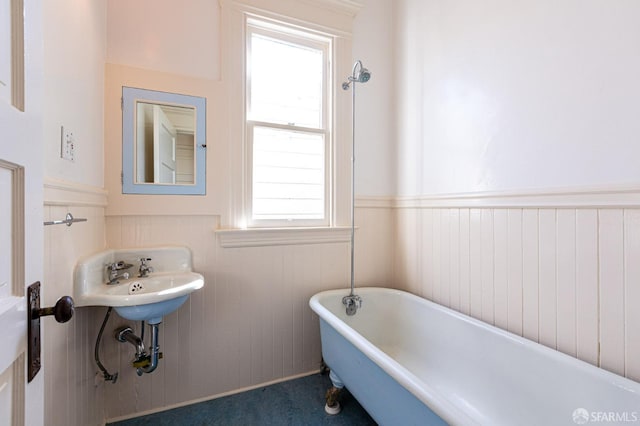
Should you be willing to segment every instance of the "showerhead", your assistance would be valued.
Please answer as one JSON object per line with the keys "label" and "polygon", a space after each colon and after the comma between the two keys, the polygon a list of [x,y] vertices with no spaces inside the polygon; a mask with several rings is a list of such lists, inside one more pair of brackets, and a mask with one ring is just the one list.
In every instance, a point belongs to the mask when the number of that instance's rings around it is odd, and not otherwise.
{"label": "showerhead", "polygon": [[352,72],[352,75],[348,77],[347,81],[342,83],[343,90],[348,90],[352,82],[365,83],[369,81],[371,77],[371,73],[368,69],[363,66],[361,61],[357,60],[354,64]]}
{"label": "showerhead", "polygon": [[365,68],[362,68],[359,73],[357,81],[361,83],[365,83],[370,80],[371,76],[371,74],[369,70]]}

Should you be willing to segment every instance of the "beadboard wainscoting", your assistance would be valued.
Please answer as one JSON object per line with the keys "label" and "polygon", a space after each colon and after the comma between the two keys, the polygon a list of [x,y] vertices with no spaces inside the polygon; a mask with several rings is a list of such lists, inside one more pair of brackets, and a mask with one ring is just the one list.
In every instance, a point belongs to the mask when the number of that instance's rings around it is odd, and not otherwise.
{"label": "beadboard wainscoting", "polygon": [[[301,240],[294,243],[258,246],[223,247],[215,231],[219,225],[219,216],[206,216],[107,216],[107,240],[109,248],[136,247],[173,244],[189,246],[193,254],[193,268],[205,277],[205,288],[193,293],[185,305],[165,318],[160,328],[160,346],[163,356],[156,372],[138,377],[131,365],[134,349],[112,339],[112,330],[128,322],[114,314],[106,328],[103,362],[109,370],[118,371],[120,375],[117,384],[105,384],[106,419],[121,419],[215,397],[317,371],[322,363],[318,319],[308,306],[309,297],[322,290],[349,287],[349,241],[306,244]],[[356,238],[361,247],[356,260],[358,285],[388,285],[391,279],[392,259],[388,254],[392,243],[390,202],[383,208],[365,202],[356,212],[358,227]],[[131,324],[138,332],[140,324]]]}
{"label": "beadboard wainscoting", "polygon": [[[93,383],[97,369],[92,356],[95,338],[107,308],[95,307],[77,309],[75,319],[65,325],[45,321],[43,354],[45,364],[46,414],[53,425],[102,424],[103,419],[117,420],[209,399],[316,371],[321,359],[318,320],[307,305],[310,296],[322,290],[349,287],[349,242],[343,240],[306,244],[300,240],[285,244],[258,246],[223,247],[215,231],[221,222],[218,215],[162,216],[104,215],[105,195],[99,190],[52,183],[45,187],[45,220],[61,219],[69,210],[75,217],[87,217],[89,222],[45,227],[45,262],[44,303],[51,306],[60,295],[72,293],[72,273],[78,258],[103,249],[178,244],[192,248],[194,269],[205,276],[205,287],[193,294],[185,305],[165,318],[159,332],[163,357],[156,372],[138,377],[131,365],[133,349],[114,340],[112,330],[128,322],[113,313],[103,334],[102,361],[110,373],[119,372],[118,383]],[[496,195],[396,198],[359,197],[356,201],[356,286],[384,286],[404,289],[632,379],[640,381],[640,310],[634,308],[640,304],[640,210],[634,190],[625,191],[559,191],[553,194]],[[131,324],[138,333],[140,324]]]}
{"label": "beadboard wainscoting", "polygon": [[[42,320],[42,354],[44,381],[45,418],[47,426],[79,426],[104,424],[104,405],[103,386],[95,383],[96,368],[93,359],[95,337],[98,332],[101,318],[99,308],[76,308],[73,318],[68,323],[58,324],[50,317]],[[44,221],[62,220],[70,212],[77,218],[86,218],[87,222],[76,223],[71,226],[59,225],[44,227],[44,276],[42,280],[42,306],[51,306],[63,295],[73,295],[73,284],[74,268],[79,257],[105,249],[105,232],[104,209],[106,202],[106,194],[102,189],[47,179],[44,186]]]}
{"label": "beadboard wainscoting", "polygon": [[640,205],[636,202],[640,190],[624,188],[612,190],[555,191],[551,193],[487,194],[457,196],[403,198],[395,201],[395,223],[394,280],[399,287],[514,333],[634,380],[640,381],[640,298]]}

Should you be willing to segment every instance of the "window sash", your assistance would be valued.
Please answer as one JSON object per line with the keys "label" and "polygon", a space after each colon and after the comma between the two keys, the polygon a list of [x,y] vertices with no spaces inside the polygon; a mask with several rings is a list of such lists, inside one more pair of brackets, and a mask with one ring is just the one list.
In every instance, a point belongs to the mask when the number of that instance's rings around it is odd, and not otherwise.
{"label": "window sash", "polygon": [[[265,31],[251,30],[248,35],[247,92],[247,119],[323,129],[327,127],[327,75],[328,71],[327,48],[314,42],[276,35]],[[279,66],[277,52],[290,51],[297,59],[293,67]],[[276,57],[264,57],[258,52],[254,53],[254,41],[271,45],[274,50],[269,51]],[[254,62],[258,67],[261,63],[272,70],[267,82],[263,73],[254,79],[252,73]],[[255,104],[254,89],[256,94],[261,89],[265,101],[272,100],[272,104]],[[290,91],[279,91],[269,95],[269,91],[285,86]],[[294,98],[283,100],[281,95],[294,94]],[[319,68],[314,67],[316,61],[320,61]],[[259,37],[254,40],[254,35]]]}
{"label": "window sash", "polygon": [[[327,132],[322,130],[250,121],[247,125],[248,153],[249,162],[247,182],[249,181],[247,199],[249,216],[248,227],[320,226],[330,226],[331,210],[330,160],[330,145]],[[290,146],[280,146],[278,149],[282,156],[274,161],[269,158],[269,150],[257,152],[255,134],[261,130],[273,133],[281,132],[285,139],[294,135],[320,146],[306,150]],[[282,209],[279,214],[269,214],[264,207],[267,200],[254,197],[259,187],[270,187],[268,192],[273,203],[280,206],[295,205],[314,205],[314,215],[305,214],[303,210],[287,215]],[[270,168],[276,178],[271,182],[267,179],[261,179],[261,168]],[[293,182],[289,181],[289,172],[298,174],[299,179]],[[266,160],[256,165],[256,158]],[[317,202],[322,202],[321,207],[317,206]],[[321,160],[318,165],[318,156]]]}
{"label": "window sash", "polygon": [[[332,150],[330,104],[331,71],[330,71],[331,39],[284,25],[249,18],[247,19],[246,46],[247,65],[246,70],[246,152],[247,165],[246,180],[246,226],[253,227],[331,226],[332,221]],[[322,68],[321,115],[318,128],[302,126],[295,123],[271,122],[252,120],[251,111],[251,75],[249,63],[251,55],[253,33],[285,42],[322,51]],[[321,171],[323,184],[321,188],[309,187],[310,203],[316,202],[321,192],[322,217],[305,217],[303,213],[289,217],[268,216],[259,201],[253,197],[259,189],[254,187],[254,179],[260,172],[254,163],[256,157],[254,135],[257,129],[266,129],[270,131],[280,131],[312,138],[320,137],[323,142],[321,149],[323,162]],[[276,189],[282,192],[286,190],[286,183]],[[287,205],[283,195],[281,206]],[[296,192],[292,190],[293,198],[297,200]],[[277,188],[276,184],[270,188]]]}

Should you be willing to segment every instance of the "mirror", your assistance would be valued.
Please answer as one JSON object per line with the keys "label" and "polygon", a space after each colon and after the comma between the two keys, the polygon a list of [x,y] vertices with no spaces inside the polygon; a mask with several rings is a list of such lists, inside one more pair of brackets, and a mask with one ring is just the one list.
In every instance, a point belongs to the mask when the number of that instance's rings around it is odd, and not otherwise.
{"label": "mirror", "polygon": [[199,97],[127,87],[123,87],[122,101],[123,121],[123,194],[169,194],[204,195],[206,191],[206,121],[206,99]]}

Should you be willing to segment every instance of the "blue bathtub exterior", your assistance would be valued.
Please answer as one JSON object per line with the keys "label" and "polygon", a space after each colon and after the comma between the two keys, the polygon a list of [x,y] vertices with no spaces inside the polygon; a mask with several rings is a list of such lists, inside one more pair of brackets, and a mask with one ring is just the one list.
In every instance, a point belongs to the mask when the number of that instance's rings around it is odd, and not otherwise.
{"label": "blue bathtub exterior", "polygon": [[320,327],[323,359],[329,367],[341,380],[352,394],[378,424],[383,426],[412,425],[448,425],[445,421],[438,416],[428,407],[402,386],[340,334],[320,317]]}

